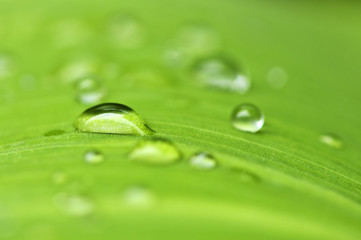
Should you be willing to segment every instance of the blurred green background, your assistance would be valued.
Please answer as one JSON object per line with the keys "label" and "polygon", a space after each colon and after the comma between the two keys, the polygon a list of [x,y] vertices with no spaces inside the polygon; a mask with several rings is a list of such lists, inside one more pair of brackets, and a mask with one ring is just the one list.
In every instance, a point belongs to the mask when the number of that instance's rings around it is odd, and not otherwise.
{"label": "blurred green background", "polygon": [[[361,82],[361,2],[353,1],[212,0],[154,1],[139,0],[127,1],[89,1],[0,0],[0,239],[163,239],[361,239],[361,162],[360,95]],[[156,136],[172,140],[182,153],[182,161],[173,165],[161,167],[139,165],[128,161],[128,154],[142,138],[133,136],[87,134],[74,131],[73,122],[79,114],[92,105],[79,103],[73,80],[84,74],[92,74],[100,78],[107,92],[101,102],[118,102],[134,108],[156,132]],[[244,94],[205,88],[195,83],[191,73],[192,66],[200,59],[215,54],[227,55],[244,68],[251,80],[251,88]],[[243,102],[255,103],[265,114],[266,124],[258,134],[244,133],[231,128],[230,115],[234,107]],[[214,155],[220,165],[211,171],[200,171],[189,167],[188,157],[198,151],[207,151]],[[342,138],[343,148],[336,149],[319,142],[320,135],[330,132]],[[93,166],[84,162],[84,153],[89,149],[97,149],[104,154],[104,162]],[[269,81],[270,69],[281,69],[287,80],[282,88],[273,88]],[[131,200],[141,198],[140,203]]]}

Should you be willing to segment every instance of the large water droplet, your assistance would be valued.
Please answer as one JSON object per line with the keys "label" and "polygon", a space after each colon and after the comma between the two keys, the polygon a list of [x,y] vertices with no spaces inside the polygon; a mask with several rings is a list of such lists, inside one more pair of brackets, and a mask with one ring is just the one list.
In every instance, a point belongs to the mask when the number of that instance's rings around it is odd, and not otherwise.
{"label": "large water droplet", "polygon": [[132,161],[141,163],[157,165],[165,165],[169,164],[174,163],[180,160],[181,154],[177,148],[174,144],[166,140],[160,139],[154,139],[150,140],[145,140],[141,142],[137,145],[129,155],[129,159]]}
{"label": "large water droplet", "polygon": [[85,153],[84,158],[85,162],[89,163],[90,164],[98,164],[103,162],[104,160],[104,156],[100,151],[96,150],[90,150]]}
{"label": "large water droplet", "polygon": [[251,132],[253,133],[259,131],[262,127],[264,123],[264,117],[260,109],[254,105],[246,103],[247,104],[241,104],[236,107],[232,113],[231,122],[234,128],[246,132]]}
{"label": "large water droplet", "polygon": [[75,123],[75,127],[80,131],[84,132],[105,133],[121,134],[138,135],[144,136],[145,135],[150,135],[155,132],[149,128],[135,111],[129,107],[121,104],[111,103],[105,103],[103,104],[97,105],[88,109],[83,113],[79,116]]}
{"label": "large water droplet", "polygon": [[192,74],[196,82],[208,87],[235,92],[242,94],[246,93],[250,87],[250,81],[246,73],[233,61],[227,58],[219,56],[215,56],[199,60],[200,61],[196,62],[192,69]]}
{"label": "large water droplet", "polygon": [[145,32],[143,27],[141,23],[135,18],[129,15],[119,15],[110,20],[109,27],[108,27],[110,38],[114,45],[123,48],[135,48],[140,46],[144,43],[145,39]]}
{"label": "large water droplet", "polygon": [[102,82],[99,78],[95,76],[89,75],[78,79],[75,84],[75,85],[77,92],[77,99],[80,103],[85,104],[93,104],[98,102],[103,98],[105,94],[105,90],[103,86]]}
{"label": "large water droplet", "polygon": [[59,193],[54,196],[53,201],[65,214],[76,217],[82,217],[88,215],[94,210],[94,206],[92,202],[88,199],[82,196],[75,195],[73,196],[69,195],[65,193]]}
{"label": "large water droplet", "polygon": [[147,188],[142,186],[132,186],[125,189],[125,190],[122,194],[122,200],[123,204],[127,207],[139,209],[142,209],[151,207],[155,204],[156,200],[156,197],[154,193]]}
{"label": "large water droplet", "polygon": [[202,153],[198,153],[192,156],[189,161],[191,166],[194,168],[204,170],[212,169],[216,167],[217,163],[214,157],[210,154],[205,152],[200,152]]}
{"label": "large water droplet", "polygon": [[210,54],[215,51],[219,48],[220,42],[219,37],[215,30],[210,27],[206,25],[198,24],[194,24],[182,28],[178,31],[175,37],[171,41],[164,54],[164,57],[167,64],[171,65],[176,66],[184,64],[188,61],[196,57],[203,56]]}
{"label": "large water droplet", "polygon": [[284,87],[287,82],[288,78],[287,72],[282,68],[280,67],[275,67],[270,70],[269,71],[267,75],[267,80],[270,86],[274,88],[280,88]]}
{"label": "large water droplet", "polygon": [[325,144],[331,147],[339,149],[343,147],[343,142],[341,138],[335,134],[329,133],[328,133],[320,136],[320,141]]}

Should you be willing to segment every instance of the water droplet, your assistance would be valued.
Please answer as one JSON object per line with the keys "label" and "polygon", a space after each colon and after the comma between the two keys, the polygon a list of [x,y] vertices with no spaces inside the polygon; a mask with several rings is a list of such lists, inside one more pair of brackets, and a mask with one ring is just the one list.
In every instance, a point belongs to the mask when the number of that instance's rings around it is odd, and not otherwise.
{"label": "water droplet", "polygon": [[279,88],[277,89],[284,87],[287,82],[288,78],[288,74],[287,73],[283,68],[279,67],[275,67],[271,69],[270,69],[267,75],[267,80],[270,86],[274,88]]}
{"label": "water droplet", "polygon": [[231,120],[233,127],[239,130],[246,132],[250,132],[254,133],[260,130],[264,124],[264,117],[260,109],[254,105],[252,104],[244,103],[246,104],[241,104],[237,106],[234,110],[232,114]]}
{"label": "water droplet", "polygon": [[142,186],[133,186],[126,188],[122,195],[122,200],[123,204],[127,207],[141,209],[148,208],[154,206],[156,202],[156,197],[154,193],[147,188]]}
{"label": "water droplet", "polygon": [[320,141],[325,144],[331,147],[339,149],[342,148],[343,144],[343,142],[341,138],[335,134],[329,133],[328,133],[320,136]]}
{"label": "water droplet", "polygon": [[58,185],[61,185],[67,182],[67,174],[61,171],[57,171],[53,173],[52,178],[53,182]]}
{"label": "water droplet", "polygon": [[107,133],[119,134],[140,135],[142,136],[154,134],[154,131],[149,128],[135,111],[129,107],[121,104],[111,103],[105,103],[103,104],[97,105],[88,109],[83,113],[79,116],[75,123],[75,128],[82,132]]}
{"label": "water droplet", "polygon": [[84,158],[85,161],[90,164],[98,164],[103,162],[104,160],[104,156],[100,151],[96,150],[90,150],[85,153]]}
{"label": "water droplet", "polygon": [[75,83],[75,85],[77,92],[77,99],[80,103],[85,104],[93,104],[99,102],[105,95],[105,90],[103,86],[102,82],[98,77],[90,75],[79,78]]}
{"label": "water droplet", "polygon": [[167,140],[159,139],[154,139],[150,140],[145,140],[141,142],[137,145],[129,155],[129,159],[135,162],[148,164],[159,165],[165,165],[169,164],[174,163],[180,160],[181,154],[177,148],[174,144]]}
{"label": "water droplet", "polygon": [[62,192],[55,195],[53,199],[54,204],[56,204],[64,213],[74,217],[81,217],[89,215],[94,209],[94,206],[92,202],[88,199],[82,196],[76,195],[69,195],[65,193]]}
{"label": "water droplet", "polygon": [[63,130],[52,130],[47,132],[43,135],[47,137],[54,136],[58,136],[63,134],[66,132]]}
{"label": "water droplet", "polygon": [[218,49],[220,44],[220,40],[218,35],[214,29],[206,25],[200,24],[194,24],[182,28],[178,31],[175,37],[171,41],[164,54],[164,57],[167,64],[175,66],[185,64],[187,61],[197,57],[212,53]]}
{"label": "water droplet", "polygon": [[217,163],[213,156],[211,154],[204,152],[200,152],[202,153],[198,153],[192,156],[189,161],[190,161],[190,165],[194,168],[205,170],[212,169],[216,167]]}
{"label": "water droplet", "polygon": [[227,58],[223,57],[216,57],[211,57],[202,59],[195,63],[192,69],[192,76],[194,77],[195,81],[205,86],[223,90],[226,90],[242,94],[246,93],[250,87],[250,81],[246,73],[239,68],[235,62]]}
{"label": "water droplet", "polygon": [[140,46],[144,43],[145,39],[145,32],[143,27],[141,23],[135,18],[129,15],[119,15],[113,18],[112,18],[109,24],[108,28],[110,37],[113,44],[118,47],[131,49],[132,48],[136,48]]}

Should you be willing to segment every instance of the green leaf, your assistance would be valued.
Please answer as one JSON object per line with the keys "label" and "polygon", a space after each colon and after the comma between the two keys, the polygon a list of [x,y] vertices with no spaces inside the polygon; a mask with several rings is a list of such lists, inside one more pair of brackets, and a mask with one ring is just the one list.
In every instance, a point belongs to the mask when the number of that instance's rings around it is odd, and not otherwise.
{"label": "green leaf", "polygon": [[[361,239],[361,176],[360,88],[361,69],[359,65],[361,33],[359,29],[361,5],[352,1],[220,1],[183,0],[171,3],[167,1],[87,1],[1,0],[0,5],[0,150],[0,238],[13,239],[243,239]],[[72,125],[78,116],[91,106],[78,103],[72,80],[87,71],[104,80],[108,93],[103,101],[124,104],[134,109],[155,133],[153,137],[170,140],[183,154],[180,162],[164,166],[143,165],[129,161],[129,155],[137,145],[150,137],[77,132]],[[219,38],[220,45],[215,41],[201,50],[230,54],[237,63],[245,64],[251,73],[252,87],[245,95],[201,87],[194,82],[189,70],[198,57],[186,50],[187,59],[174,67],[164,60],[164,53],[178,31],[191,22],[211,27]],[[265,114],[265,126],[257,133],[244,133],[233,128],[230,121],[233,108],[242,103],[253,103]],[[207,171],[191,168],[189,158],[199,152],[207,152],[216,158],[217,167]],[[288,81],[281,89],[270,88],[266,76],[275,66],[286,70]],[[319,140],[324,133],[333,133],[340,137],[343,147],[335,148]],[[105,156],[101,164],[89,164],[84,159],[84,153],[94,149]],[[117,15],[134,17],[137,21],[114,22]],[[132,42],[126,43],[123,35],[112,38],[113,31],[127,33]]]}

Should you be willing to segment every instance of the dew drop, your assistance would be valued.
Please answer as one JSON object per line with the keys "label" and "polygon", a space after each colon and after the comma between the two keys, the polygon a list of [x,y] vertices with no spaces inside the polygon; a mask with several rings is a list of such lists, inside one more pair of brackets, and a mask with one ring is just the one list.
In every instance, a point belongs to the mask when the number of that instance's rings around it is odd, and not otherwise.
{"label": "dew drop", "polygon": [[235,62],[230,59],[223,57],[217,56],[202,59],[195,63],[192,69],[192,75],[197,83],[201,84],[201,85],[217,89],[230,91],[242,94],[246,93],[250,87],[250,82],[249,78],[245,72],[239,68]]}
{"label": "dew drop", "polygon": [[134,162],[147,164],[158,165],[165,165],[174,163],[180,160],[181,154],[175,145],[169,141],[161,139],[154,139],[150,140],[145,140],[141,142],[133,149],[129,155],[129,159]]}
{"label": "dew drop", "polygon": [[84,158],[85,162],[89,163],[90,164],[98,164],[103,162],[104,160],[104,156],[100,151],[96,150],[90,150],[85,153]]}
{"label": "dew drop", "polygon": [[142,209],[151,207],[155,205],[156,201],[156,197],[154,193],[149,189],[145,187],[141,186],[132,186],[125,189],[125,190],[122,194],[122,201],[125,206],[131,208]]}
{"label": "dew drop", "polygon": [[287,73],[283,68],[279,67],[275,67],[271,69],[270,69],[267,75],[267,80],[269,84],[272,88],[276,88],[278,89],[284,87],[287,82],[288,78],[288,74]]}
{"label": "dew drop", "polygon": [[89,199],[82,196],[76,195],[69,195],[65,193],[61,192],[56,194],[53,199],[54,204],[60,208],[65,214],[75,217],[83,217],[88,215],[93,212],[94,208],[93,204]]}
{"label": "dew drop", "polygon": [[246,132],[250,132],[254,133],[260,130],[264,124],[264,117],[260,109],[254,105],[252,104],[244,103],[246,104],[241,104],[236,107],[232,113],[231,122],[234,128]]}
{"label": "dew drop", "polygon": [[154,131],[149,128],[138,114],[134,110],[127,106],[121,104],[111,103],[105,103],[103,104],[97,105],[88,109],[78,117],[75,123],[75,128],[82,132],[106,133],[119,134],[138,135],[142,136],[154,134]]}
{"label": "dew drop", "polygon": [[325,144],[331,147],[339,149],[343,147],[343,142],[341,138],[335,134],[329,133],[328,133],[320,136],[320,141]]}
{"label": "dew drop", "polygon": [[75,85],[77,92],[77,101],[83,104],[94,104],[98,102],[104,98],[105,94],[105,90],[103,86],[102,82],[98,77],[90,75],[79,78],[75,83]]}
{"label": "dew drop", "polygon": [[201,153],[194,154],[190,159],[189,161],[191,166],[194,168],[203,170],[207,170],[215,168],[217,165],[217,163],[214,157],[210,154],[205,152],[201,152]]}
{"label": "dew drop", "polygon": [[140,47],[144,43],[145,39],[145,31],[141,23],[135,17],[128,15],[119,15],[113,18],[112,18],[110,22],[108,27],[109,35],[111,40],[114,45],[121,48],[130,49]]}

